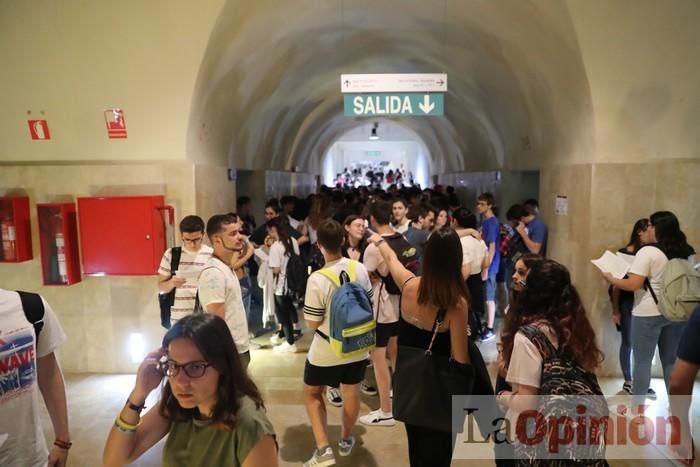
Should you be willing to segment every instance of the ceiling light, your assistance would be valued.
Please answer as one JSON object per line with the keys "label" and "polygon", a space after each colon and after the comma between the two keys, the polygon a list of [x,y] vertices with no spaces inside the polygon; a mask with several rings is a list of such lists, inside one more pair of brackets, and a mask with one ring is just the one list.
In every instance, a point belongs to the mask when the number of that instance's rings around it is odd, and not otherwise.
{"label": "ceiling light", "polygon": [[377,132],[378,128],[378,124],[379,123],[375,122],[370,134],[369,139],[370,140],[378,140],[380,139]]}

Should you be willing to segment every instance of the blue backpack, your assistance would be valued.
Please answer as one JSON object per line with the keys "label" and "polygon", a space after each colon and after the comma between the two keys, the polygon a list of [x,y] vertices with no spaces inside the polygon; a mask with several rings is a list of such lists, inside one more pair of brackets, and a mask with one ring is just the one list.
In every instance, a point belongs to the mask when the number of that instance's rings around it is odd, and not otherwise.
{"label": "blue backpack", "polygon": [[376,325],[372,306],[366,291],[355,282],[357,261],[350,260],[347,270],[337,275],[328,268],[322,268],[318,272],[331,281],[336,288],[331,299],[330,306],[329,337],[319,330],[315,331],[323,338],[328,341],[335,355],[341,358],[348,358],[367,353],[375,347],[376,339],[375,331]]}

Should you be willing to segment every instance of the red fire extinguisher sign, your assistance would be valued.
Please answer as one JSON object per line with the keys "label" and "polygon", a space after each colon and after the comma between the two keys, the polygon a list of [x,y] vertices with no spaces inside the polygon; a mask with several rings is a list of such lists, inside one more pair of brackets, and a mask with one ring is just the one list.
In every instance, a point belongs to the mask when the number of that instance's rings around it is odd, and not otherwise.
{"label": "red fire extinguisher sign", "polygon": [[50,134],[47,120],[27,120],[28,124],[30,133],[32,140],[50,140],[51,138]]}
{"label": "red fire extinguisher sign", "polygon": [[127,139],[127,131],[124,117],[124,113],[122,109],[115,108],[113,109],[108,109],[104,111],[104,116],[109,139]]}

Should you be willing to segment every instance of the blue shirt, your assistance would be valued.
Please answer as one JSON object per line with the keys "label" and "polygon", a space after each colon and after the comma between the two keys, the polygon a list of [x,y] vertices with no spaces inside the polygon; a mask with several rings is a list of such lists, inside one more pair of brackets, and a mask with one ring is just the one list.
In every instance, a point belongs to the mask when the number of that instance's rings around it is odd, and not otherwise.
{"label": "blue shirt", "polygon": [[542,245],[539,253],[542,257],[546,256],[547,243],[548,231],[546,224],[538,217],[537,217],[527,225],[528,235],[531,240]]}
{"label": "blue shirt", "polygon": [[700,365],[700,347],[697,342],[700,342],[700,306],[698,306],[689,320],[686,325],[678,347],[677,356],[681,359],[696,365]]}
{"label": "blue shirt", "polygon": [[488,248],[493,242],[495,247],[495,253],[489,268],[489,275],[491,276],[497,274],[499,270],[500,260],[499,239],[500,241],[500,224],[496,216],[484,220],[482,224],[482,237]]}

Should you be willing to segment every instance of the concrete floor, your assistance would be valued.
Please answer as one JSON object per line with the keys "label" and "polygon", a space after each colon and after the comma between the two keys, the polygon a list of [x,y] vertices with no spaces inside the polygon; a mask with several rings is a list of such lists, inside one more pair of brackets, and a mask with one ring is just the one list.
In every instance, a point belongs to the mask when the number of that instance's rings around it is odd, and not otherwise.
{"label": "concrete floor", "polygon": [[[294,354],[273,354],[269,348],[253,349],[250,371],[261,390],[268,410],[268,414],[276,430],[280,449],[279,456],[281,466],[298,466],[308,458],[314,447],[313,438],[303,403],[301,387],[305,352]],[[100,464],[105,439],[115,417],[133,386],[134,375],[85,374],[81,375],[66,375],[71,429],[74,444],[69,457],[69,466],[96,466]],[[359,442],[352,455],[347,458],[337,458],[338,465],[371,467],[378,466],[408,466],[408,461],[405,431],[401,422],[393,427],[381,427],[369,428],[359,424],[354,432]],[[161,441],[133,465],[147,467],[160,465]],[[671,466],[676,463],[664,460],[647,459],[639,461],[610,461],[611,466]],[[330,440],[338,440],[340,433],[340,410],[329,405]],[[622,380],[613,378],[600,380],[605,394],[616,394],[620,389]],[[378,407],[378,398],[362,395],[361,415]],[[455,460],[452,466],[482,466],[493,465],[493,461],[481,460]],[[700,384],[697,384],[693,414],[696,425],[700,416]],[[496,354],[495,343],[488,343],[482,349],[485,359],[492,360]],[[653,380],[653,387],[660,394],[665,393],[662,380]],[[307,332],[299,346],[303,349],[307,349],[310,338]],[[157,396],[153,394],[146,405],[153,405]],[[49,419],[45,417],[45,428],[50,429]],[[51,433],[47,430],[47,439],[53,439]],[[265,343],[265,338],[258,338],[258,342]]]}

